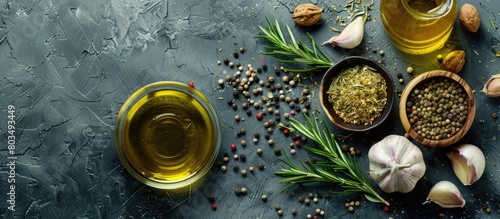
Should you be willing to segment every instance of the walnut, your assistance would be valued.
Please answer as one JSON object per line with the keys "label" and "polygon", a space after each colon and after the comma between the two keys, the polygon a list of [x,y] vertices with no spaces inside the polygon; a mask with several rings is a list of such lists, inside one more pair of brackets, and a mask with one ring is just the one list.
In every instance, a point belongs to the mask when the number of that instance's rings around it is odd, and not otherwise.
{"label": "walnut", "polygon": [[305,3],[307,4],[301,4],[296,7],[292,16],[293,19],[297,25],[304,26],[310,26],[314,25],[320,21],[323,10],[323,8],[320,8],[315,5],[310,3]]}
{"label": "walnut", "polygon": [[462,27],[467,31],[476,33],[479,28],[480,24],[480,15],[478,11],[473,5],[469,4],[464,4],[461,8],[459,17]]}
{"label": "walnut", "polygon": [[465,52],[462,50],[456,50],[451,52],[447,55],[443,61],[442,66],[444,70],[449,71],[455,73],[459,73],[462,69],[465,63]]}

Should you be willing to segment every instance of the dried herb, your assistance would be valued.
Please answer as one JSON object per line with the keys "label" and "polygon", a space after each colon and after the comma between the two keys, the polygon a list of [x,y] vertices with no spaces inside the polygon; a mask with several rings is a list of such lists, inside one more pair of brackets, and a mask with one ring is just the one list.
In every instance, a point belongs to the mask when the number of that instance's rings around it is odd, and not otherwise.
{"label": "dried herb", "polygon": [[376,118],[380,116],[387,102],[387,86],[385,80],[375,69],[365,65],[357,65],[357,66],[343,70],[338,76],[334,77],[327,92],[328,96],[328,100],[332,103],[335,113],[346,122],[354,124],[370,124]]}
{"label": "dried herb", "polygon": [[305,124],[294,119],[290,119],[291,125],[297,130],[315,142],[318,147],[304,147],[308,152],[326,158],[323,161],[300,163],[304,170],[292,162],[289,157],[285,154],[287,159],[278,158],[283,164],[281,171],[275,173],[276,175],[286,178],[280,181],[282,183],[289,183],[283,190],[287,189],[294,185],[312,182],[321,182],[338,184],[337,185],[344,190],[339,192],[332,191],[333,194],[341,194],[364,193],[366,199],[372,202],[381,203],[388,205],[390,204],[376,192],[372,183],[366,174],[357,163],[355,157],[343,152],[341,148],[335,140],[327,125],[324,130],[320,130],[316,117],[314,116],[312,121],[308,116],[304,114],[306,120]]}

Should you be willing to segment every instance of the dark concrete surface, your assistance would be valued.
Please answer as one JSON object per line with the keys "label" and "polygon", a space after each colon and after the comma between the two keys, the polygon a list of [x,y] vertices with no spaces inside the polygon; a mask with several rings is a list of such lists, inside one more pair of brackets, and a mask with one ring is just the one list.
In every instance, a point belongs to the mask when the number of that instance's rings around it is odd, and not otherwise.
{"label": "dark concrete surface", "polygon": [[[291,13],[296,5],[307,1],[278,1],[274,0],[242,1],[204,0],[200,1],[136,0],[77,1],[73,0],[1,0],[0,5],[0,107],[1,218],[279,218],[274,206],[280,204],[284,212],[283,218],[293,218],[292,209],[297,208],[296,218],[305,218],[307,214],[315,215],[318,208],[325,211],[325,218],[438,218],[441,214],[443,218],[498,218],[500,214],[500,191],[499,180],[500,146],[497,139],[500,127],[498,121],[490,116],[500,112],[500,98],[489,98],[480,92],[489,76],[500,73],[500,61],[495,55],[500,49],[498,23],[500,4],[493,0],[470,0],[478,9],[482,17],[479,33],[466,33],[457,21],[450,40],[443,48],[429,55],[413,56],[403,54],[392,46],[380,22],[378,9],[380,1],[376,0],[371,19],[365,26],[365,36],[361,45],[352,51],[322,46],[323,51],[335,62],[346,56],[359,55],[377,60],[396,78],[396,73],[402,73],[407,83],[413,77],[405,72],[408,66],[413,66],[416,74],[440,67],[435,56],[456,49],[464,49],[467,55],[465,67],[460,74],[475,91],[477,113],[471,129],[459,143],[471,143],[479,146],[487,157],[486,170],[481,179],[470,187],[460,186],[445,155],[452,147],[430,148],[419,145],[424,154],[428,170],[412,192],[405,194],[380,194],[392,203],[387,213],[383,205],[363,201],[359,194],[342,196],[337,195],[306,205],[297,201],[299,196],[307,197],[309,193],[324,194],[335,187],[329,184],[314,184],[280,192],[284,185],[278,183],[281,179],[273,174],[280,169],[280,163],[267,142],[262,140],[256,145],[251,142],[253,132],[267,132],[253,116],[247,116],[241,109],[233,110],[226,104],[232,97],[232,86],[219,87],[217,80],[236,71],[216,61],[228,58],[238,63],[259,66],[267,64],[270,68],[259,77],[273,76],[281,80],[273,71],[283,64],[261,54],[267,42],[252,37],[260,33],[258,25],[266,25],[265,16],[290,26],[297,38],[307,42],[305,33],[309,32],[317,42],[323,42],[335,34],[328,27],[342,29],[335,17],[348,15],[342,8],[346,1],[311,1],[324,9],[321,26],[314,28],[301,28],[293,24]],[[250,143],[244,148],[240,147],[236,153],[247,155],[247,162],[230,160],[227,172],[222,172],[217,164],[199,183],[183,190],[167,191],[151,188],[140,183],[125,171],[117,156],[113,137],[115,119],[120,107],[131,93],[144,85],[161,80],[191,82],[211,100],[220,117],[223,139],[218,163],[226,152],[232,156],[229,145],[245,139]],[[368,170],[367,153],[371,144],[390,134],[405,134],[399,120],[396,100],[390,118],[383,126],[366,133],[350,133],[331,127],[336,136],[349,136],[343,143],[361,149],[363,155],[357,159],[364,170]],[[422,205],[432,185],[441,180],[449,180],[458,185],[467,203],[464,208],[444,209],[434,204]],[[260,161],[266,165],[265,171],[258,170],[243,177],[231,168],[236,163],[242,168],[255,167]],[[271,139],[287,153],[291,140],[276,129]],[[317,92],[321,74],[302,74],[304,83]],[[350,213],[343,205],[346,200],[360,200],[362,205]],[[311,96],[312,104],[310,111],[322,111],[316,94]],[[10,113],[15,114],[15,133],[9,134]],[[233,190],[237,187],[247,187],[247,195],[236,196]],[[305,159],[308,155],[304,149],[297,149],[296,161]],[[232,56],[241,46],[247,50],[236,60]],[[213,210],[207,196],[214,194],[217,210]],[[7,140],[15,138],[15,146],[11,155]],[[295,86],[288,95],[300,94],[302,86]],[[233,120],[236,114],[247,118],[238,124]],[[245,127],[247,134],[238,138],[236,132]],[[255,152],[257,147],[265,150],[261,158]],[[396,90],[402,90],[405,85],[395,82]],[[282,113],[291,110],[281,102]],[[263,194],[268,195],[267,203],[260,200]],[[467,1],[458,0],[459,7]],[[385,52],[384,57],[374,50]]]}

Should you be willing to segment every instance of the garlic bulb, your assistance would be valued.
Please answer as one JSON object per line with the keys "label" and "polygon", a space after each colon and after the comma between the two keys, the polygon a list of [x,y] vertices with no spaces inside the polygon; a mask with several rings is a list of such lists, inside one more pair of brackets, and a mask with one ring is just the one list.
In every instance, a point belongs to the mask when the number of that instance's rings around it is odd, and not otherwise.
{"label": "garlic bulb", "polygon": [[389,135],[371,147],[368,154],[370,165],[370,175],[383,191],[388,193],[397,192],[407,193],[413,190],[418,180],[424,175],[426,168],[421,150],[406,138],[398,135]]}
{"label": "garlic bulb", "polygon": [[485,167],[485,157],[481,150],[477,147],[473,145],[469,144],[463,144],[458,146],[446,155],[451,159],[453,169],[455,174],[464,185],[470,185],[478,180],[482,175],[484,171]]}
{"label": "garlic bulb", "polygon": [[327,41],[323,43],[323,45],[330,44],[335,47],[336,46],[348,49],[350,49],[354,48],[360,44],[363,38],[364,32],[364,22],[363,18],[359,16],[343,29],[341,33],[337,36],[335,36],[331,38]]}
{"label": "garlic bulb", "polygon": [[425,204],[431,202],[433,202],[444,208],[450,208],[463,207],[466,203],[460,192],[456,186],[452,183],[448,181],[441,181],[433,186],[427,197]]}
{"label": "garlic bulb", "polygon": [[488,81],[486,82],[482,91],[482,92],[486,94],[486,96],[492,97],[496,97],[500,96],[500,74],[495,74],[497,75],[492,75]]}

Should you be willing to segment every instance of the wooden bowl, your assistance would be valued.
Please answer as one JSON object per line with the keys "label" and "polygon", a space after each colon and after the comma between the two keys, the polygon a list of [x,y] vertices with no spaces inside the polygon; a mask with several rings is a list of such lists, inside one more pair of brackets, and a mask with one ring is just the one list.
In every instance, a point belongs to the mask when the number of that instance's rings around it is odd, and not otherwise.
{"label": "wooden bowl", "polygon": [[[462,138],[467,132],[470,128],[474,120],[476,108],[475,101],[471,89],[465,81],[458,75],[454,73],[442,70],[433,70],[419,75],[413,79],[407,84],[400,97],[399,110],[400,119],[404,128],[411,138],[422,144],[426,146],[435,147],[441,147],[448,146],[456,142]],[[425,138],[418,134],[416,130],[412,127],[409,120],[407,116],[407,109],[406,105],[410,94],[416,86],[425,81],[431,79],[441,77],[450,79],[456,82],[462,86],[465,91],[467,95],[467,117],[459,131],[456,132],[453,136],[443,139],[437,140],[433,140]]]}
{"label": "wooden bowl", "polygon": [[[390,113],[394,100],[394,84],[391,75],[382,67],[372,60],[367,58],[356,56],[352,56],[339,61],[338,63],[327,70],[322,79],[319,89],[319,96],[321,105],[326,114],[331,121],[333,123],[338,127],[345,130],[360,132],[367,131],[376,127],[383,123]],[[387,103],[380,116],[374,119],[372,123],[367,125],[361,124],[355,124],[346,122],[334,112],[332,103],[328,101],[328,96],[327,92],[329,88],[333,78],[339,74],[345,69],[357,66],[358,65],[366,65],[371,67],[374,69],[385,79],[387,88]]]}

